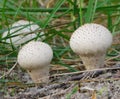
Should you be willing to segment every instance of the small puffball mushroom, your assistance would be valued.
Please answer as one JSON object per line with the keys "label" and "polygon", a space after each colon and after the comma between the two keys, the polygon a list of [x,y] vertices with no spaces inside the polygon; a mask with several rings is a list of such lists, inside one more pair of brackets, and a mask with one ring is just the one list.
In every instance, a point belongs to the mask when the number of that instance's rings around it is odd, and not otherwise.
{"label": "small puffball mushroom", "polygon": [[53,56],[53,52],[51,48],[48,44],[38,41],[32,41],[28,43],[22,47],[18,54],[17,60],[18,60],[19,65],[23,68],[27,70],[27,71],[30,75],[32,79],[35,83],[46,82],[46,84],[49,80],[49,70],[50,66],[49,66]]}
{"label": "small puffball mushroom", "polygon": [[94,69],[96,69],[104,66],[104,60],[107,49],[111,46],[112,42],[112,37],[111,33],[108,29],[101,25],[93,23],[89,23],[91,24],[86,24],[78,28],[72,35],[70,39],[70,46],[73,51],[74,52],[79,55],[81,59],[87,70]]}
{"label": "small puffball mushroom", "polygon": [[[7,36],[12,38],[5,39],[5,42],[10,43],[12,40],[13,45],[16,47],[22,44],[23,43],[24,43],[36,37],[38,35],[35,33],[29,33],[31,32],[35,32],[33,31],[37,30],[41,28],[36,24],[33,24],[33,22],[25,20],[20,20],[12,24],[10,31],[6,31],[4,32],[2,38],[3,36],[3,38]],[[43,38],[38,39],[40,40],[45,39],[44,35]],[[44,33],[45,32],[41,32],[40,35],[43,35]]]}

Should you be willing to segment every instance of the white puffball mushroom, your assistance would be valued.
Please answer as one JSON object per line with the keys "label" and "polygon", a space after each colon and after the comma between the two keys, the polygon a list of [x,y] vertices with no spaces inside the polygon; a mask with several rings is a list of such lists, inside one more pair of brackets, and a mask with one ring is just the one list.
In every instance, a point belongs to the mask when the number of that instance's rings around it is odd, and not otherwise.
{"label": "white puffball mushroom", "polygon": [[53,52],[50,46],[47,44],[43,42],[37,41],[32,41],[28,43],[22,47],[18,54],[17,60],[19,64],[22,68],[26,69],[27,71],[30,75],[32,79],[35,83],[46,82],[50,81],[49,80],[49,70],[50,66],[49,66],[51,61],[53,57]]}
{"label": "white puffball mushroom", "polygon": [[87,70],[94,69],[96,69],[104,66],[104,62],[105,56],[107,49],[111,46],[112,42],[112,35],[111,33],[108,29],[101,25],[93,23],[90,23],[83,25],[76,30],[72,35],[70,39],[70,46],[73,51],[74,52],[79,55],[81,59]]}
{"label": "white puffball mushroom", "polygon": [[[41,28],[36,24],[33,24],[33,22],[25,20],[20,20],[12,24],[10,31],[6,31],[4,32],[2,37],[5,38],[3,37],[12,36],[9,38],[5,39],[5,42],[10,43],[12,40],[13,45],[16,47],[30,40],[35,38],[37,35],[36,33],[29,33],[31,32],[35,32],[33,31],[37,30]],[[42,36],[43,38],[38,39],[40,40],[45,39],[45,37],[43,36]],[[43,32],[41,32],[40,35],[42,35],[45,33]]]}

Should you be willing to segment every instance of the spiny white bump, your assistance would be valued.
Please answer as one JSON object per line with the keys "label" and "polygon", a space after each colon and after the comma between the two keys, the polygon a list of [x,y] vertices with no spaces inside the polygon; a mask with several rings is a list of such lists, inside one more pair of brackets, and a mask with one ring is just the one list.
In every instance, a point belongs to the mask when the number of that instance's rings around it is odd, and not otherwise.
{"label": "spiny white bump", "polygon": [[[2,40],[8,43],[10,43],[12,40],[13,45],[16,47],[30,40],[35,38],[36,36],[37,38],[37,35],[35,31],[41,28],[36,24],[35,24],[31,21],[24,20],[20,20],[14,23],[10,26],[10,32],[9,30],[4,32],[2,36],[2,38],[7,37],[7,38],[8,39]],[[46,36],[41,36],[43,37],[39,38],[40,41],[46,38],[44,37]],[[44,35],[44,32],[41,32],[40,35]],[[34,33],[29,33],[32,32]]]}
{"label": "spiny white bump", "polygon": [[[90,23],[88,24],[83,25],[76,30],[75,31],[72,35],[70,39],[70,46],[73,51],[74,52],[78,54],[79,56],[80,54],[81,59],[86,60],[86,58],[85,58],[86,56],[88,61],[90,55],[91,56],[93,61],[94,60],[93,56],[94,57],[98,60],[100,59],[97,57],[102,57],[102,58],[106,55],[103,54],[105,54],[107,49],[111,46],[112,42],[112,35],[110,31],[108,29],[101,25],[93,23]],[[103,60],[103,59],[101,59],[101,63]],[[85,63],[87,63],[87,62],[82,61]],[[93,63],[90,61],[92,63],[88,63],[89,64]],[[95,63],[94,65],[96,65]]]}
{"label": "spiny white bump", "polygon": [[50,46],[47,44],[43,42],[37,41],[32,41],[22,47],[18,54],[18,59],[17,59],[19,64],[22,68],[26,69],[31,76],[31,77],[35,83],[41,82],[41,78],[42,79],[45,79],[43,80],[42,81],[43,82],[47,80],[45,77],[49,75],[49,66],[51,61],[53,57],[53,52]]}

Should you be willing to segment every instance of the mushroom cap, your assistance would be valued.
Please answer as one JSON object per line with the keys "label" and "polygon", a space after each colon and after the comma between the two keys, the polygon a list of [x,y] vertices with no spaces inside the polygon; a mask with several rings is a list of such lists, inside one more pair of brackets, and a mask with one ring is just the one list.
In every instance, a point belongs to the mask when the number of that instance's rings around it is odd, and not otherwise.
{"label": "mushroom cap", "polygon": [[[5,37],[8,35],[10,36],[14,36],[15,37],[11,37],[12,42],[14,45],[15,46],[21,45],[21,44],[26,42],[36,37],[38,35],[34,33],[27,34],[30,32],[34,32],[34,31],[39,29],[40,28],[37,24],[33,24],[33,22],[24,20],[20,20],[12,24],[10,31],[6,31],[4,32],[2,37],[4,38]],[[5,42],[10,43],[10,38],[9,38],[5,40]],[[41,32],[41,35],[45,34],[43,33],[45,32]],[[42,38],[40,38],[40,40],[44,39],[44,37]]]}
{"label": "mushroom cap", "polygon": [[70,39],[70,46],[73,51],[78,54],[84,55],[84,54],[105,53],[107,49],[111,46],[112,42],[112,35],[110,31],[108,29],[101,25],[93,23],[89,23],[91,24],[86,24],[78,28],[72,35]]}
{"label": "mushroom cap", "polygon": [[49,65],[51,61],[53,56],[53,52],[51,48],[48,44],[38,41],[32,41],[28,43],[22,47],[18,54],[18,58],[17,56],[18,60],[17,58],[19,64],[22,68],[31,70],[32,69],[36,69],[40,67],[43,68],[41,67],[47,66]]}

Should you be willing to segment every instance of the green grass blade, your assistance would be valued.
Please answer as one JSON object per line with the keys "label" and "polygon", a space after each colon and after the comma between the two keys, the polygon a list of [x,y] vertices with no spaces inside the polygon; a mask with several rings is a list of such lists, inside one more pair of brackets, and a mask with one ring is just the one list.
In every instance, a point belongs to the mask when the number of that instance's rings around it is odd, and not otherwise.
{"label": "green grass blade", "polygon": [[87,11],[85,15],[85,23],[90,23],[92,19],[93,13],[94,4],[95,0],[89,0],[88,4]]}
{"label": "green grass blade", "polygon": [[57,11],[66,0],[59,0],[55,6],[53,11],[52,11],[50,15],[45,22],[43,26],[43,28],[45,28],[54,16]]}

